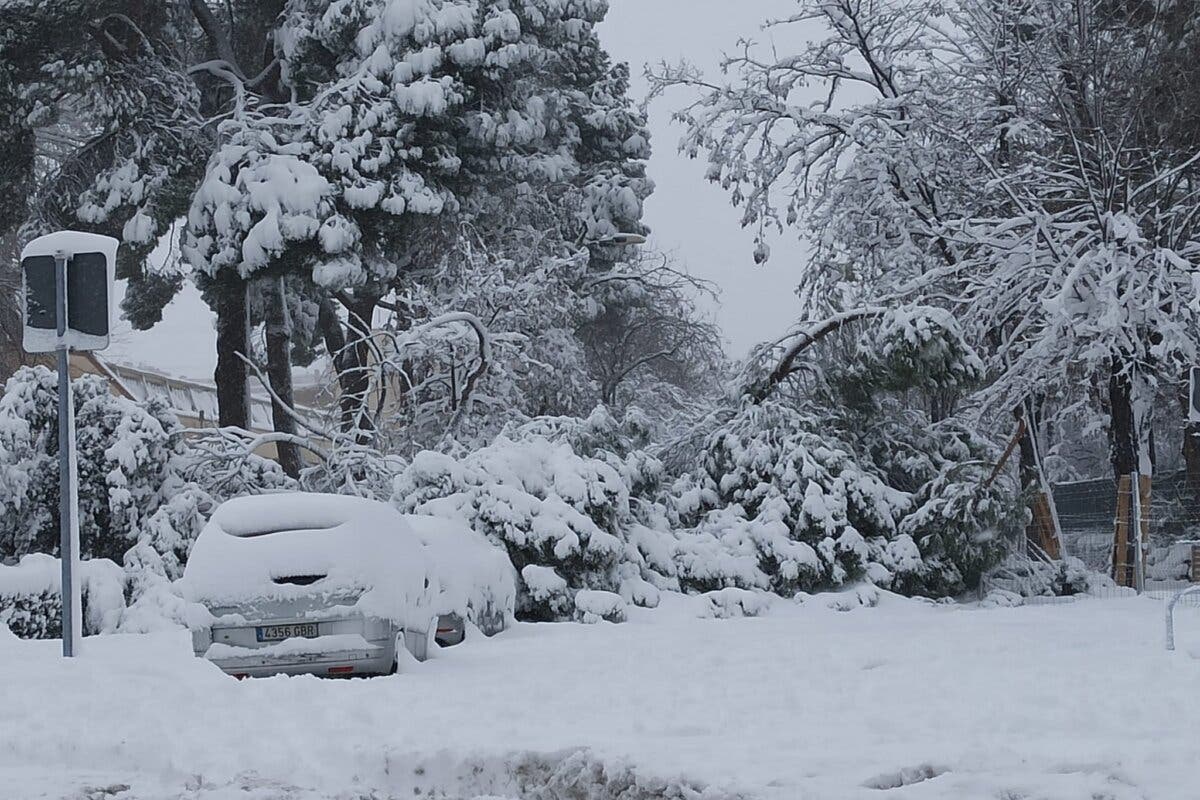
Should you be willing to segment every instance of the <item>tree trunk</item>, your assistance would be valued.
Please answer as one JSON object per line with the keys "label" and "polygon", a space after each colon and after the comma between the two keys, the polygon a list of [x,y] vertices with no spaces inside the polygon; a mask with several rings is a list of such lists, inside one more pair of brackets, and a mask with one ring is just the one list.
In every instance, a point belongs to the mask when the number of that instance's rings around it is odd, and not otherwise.
{"label": "tree trunk", "polygon": [[1118,365],[1114,365],[1113,371],[1110,377],[1109,396],[1110,414],[1110,457],[1115,481],[1122,476],[1132,474],[1137,467],[1137,438],[1132,401],[1132,383],[1128,375],[1120,373]]}
{"label": "tree trunk", "polygon": [[240,280],[230,282],[219,291],[216,307],[217,317],[217,366],[214,374],[219,412],[219,422],[222,427],[237,427],[249,429],[251,418],[248,385],[248,370],[246,365],[237,355],[249,353],[249,322],[247,306],[247,284]]}
{"label": "tree trunk", "polygon": [[18,240],[15,233],[0,235],[0,387],[19,368],[34,361],[24,352],[22,338],[24,321],[21,292],[22,279],[19,258]]}
{"label": "tree trunk", "polygon": [[613,407],[617,388],[616,383],[606,380],[601,383],[601,403],[609,408]]}
{"label": "tree trunk", "polygon": [[[1131,369],[1123,369],[1125,362],[1114,359],[1109,388],[1110,414],[1110,452],[1118,495],[1118,514],[1113,561],[1115,579],[1124,585],[1138,585],[1134,567],[1138,563],[1137,548],[1144,545],[1148,536],[1149,504],[1151,500],[1151,483],[1154,467],[1152,420],[1153,390]],[[1136,506],[1141,511],[1136,520],[1133,510]],[[1138,503],[1133,503],[1133,492],[1138,492]],[[1134,473],[1140,477],[1133,481]]]}
{"label": "tree trunk", "polygon": [[1190,376],[1185,374],[1184,389],[1181,395],[1181,411],[1184,422],[1183,428],[1182,453],[1185,464],[1186,485],[1194,505],[1200,504],[1200,423],[1190,421],[1191,403],[1191,397]]}
{"label": "tree trunk", "polygon": [[[268,366],[268,377],[274,394],[286,404],[286,408],[277,401],[272,401],[274,427],[276,432],[295,435],[297,431],[296,422],[291,412],[295,405],[292,378],[291,351],[291,339],[292,325],[287,305],[283,277],[269,279],[266,327],[266,335]],[[300,449],[295,443],[280,442],[276,444],[279,463],[286,474],[293,478],[298,478],[302,467]]]}
{"label": "tree trunk", "polygon": [[341,409],[343,431],[350,432],[357,431],[359,440],[365,443],[370,440],[374,427],[370,412],[371,324],[379,299],[376,295],[359,292],[347,303],[349,334],[339,368],[340,384],[342,388]]}
{"label": "tree trunk", "polygon": [[1116,514],[1112,563],[1112,576],[1119,585],[1132,586],[1135,582],[1132,567],[1135,561],[1134,538],[1131,534],[1131,477],[1137,462],[1136,436],[1134,415],[1132,405],[1132,386],[1129,376],[1120,372],[1120,363],[1114,363],[1109,385],[1110,425],[1110,455],[1117,494]]}
{"label": "tree trunk", "polygon": [[1015,417],[1024,422],[1022,434],[1018,439],[1019,451],[1019,477],[1022,490],[1028,498],[1031,518],[1025,532],[1027,543],[1031,543],[1053,559],[1061,559],[1063,552],[1061,537],[1053,502],[1052,491],[1043,473],[1043,467],[1039,460],[1039,443],[1038,438],[1041,420],[1041,400],[1032,397],[1014,410]]}
{"label": "tree trunk", "polygon": [[1041,484],[1038,470],[1034,438],[1036,434],[1034,428],[1035,422],[1027,419],[1025,430],[1019,441],[1019,474],[1021,487],[1025,491],[1041,491]]}
{"label": "tree trunk", "polygon": [[927,404],[931,422],[936,423],[944,421],[954,414],[959,398],[958,392],[953,390],[935,390],[927,394]]}
{"label": "tree trunk", "polygon": [[346,397],[349,391],[345,366],[347,340],[344,328],[335,304],[332,299],[326,298],[319,304],[318,323],[326,349],[336,374],[339,385],[339,397]]}
{"label": "tree trunk", "polygon": [[1111,423],[1110,434],[1110,455],[1115,477],[1137,472],[1143,475],[1153,475],[1154,465],[1152,412],[1153,408],[1153,390],[1147,383],[1135,374],[1122,371],[1118,362],[1111,373],[1109,394]]}

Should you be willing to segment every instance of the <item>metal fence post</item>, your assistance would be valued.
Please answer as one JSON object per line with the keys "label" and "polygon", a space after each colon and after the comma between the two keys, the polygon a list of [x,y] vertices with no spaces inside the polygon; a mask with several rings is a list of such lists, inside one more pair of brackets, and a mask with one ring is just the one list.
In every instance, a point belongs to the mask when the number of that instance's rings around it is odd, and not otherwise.
{"label": "metal fence post", "polygon": [[1167,603],[1165,612],[1166,622],[1166,634],[1165,641],[1167,651],[1175,651],[1174,630],[1174,623],[1173,619],[1174,609],[1177,604],[1183,597],[1200,592],[1200,586],[1194,586],[1178,592],[1171,597]]}

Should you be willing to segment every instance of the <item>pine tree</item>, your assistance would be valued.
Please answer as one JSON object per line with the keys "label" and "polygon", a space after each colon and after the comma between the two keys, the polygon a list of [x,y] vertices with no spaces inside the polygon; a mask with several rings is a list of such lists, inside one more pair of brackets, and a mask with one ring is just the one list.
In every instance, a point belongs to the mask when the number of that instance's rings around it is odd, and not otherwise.
{"label": "pine tree", "polygon": [[[290,6],[276,37],[282,81],[299,98],[276,115],[247,113],[221,124],[222,145],[214,155],[189,217],[188,257],[210,280],[231,273],[244,279],[275,269],[298,270],[344,306],[348,339],[335,361],[341,374],[345,427],[370,428],[366,411],[368,344],[375,313],[389,293],[406,298],[420,281],[423,270],[453,250],[467,228],[489,245],[512,239],[510,204],[529,207],[549,199],[570,211],[554,220],[563,243],[582,225],[586,238],[601,238],[638,225],[642,200],[651,188],[641,163],[648,153],[643,121],[627,100],[627,70],[609,65],[592,28],[602,17],[599,7],[474,2],[306,3]],[[387,302],[390,312],[405,315],[405,304]],[[336,316],[326,311],[324,324],[333,325]]]}
{"label": "pine tree", "polygon": [[[194,278],[218,316],[218,383],[222,424],[247,426],[248,332],[266,321],[255,298],[284,275],[290,304],[303,301],[323,310],[314,321],[338,368],[346,428],[370,428],[365,408],[370,333],[379,304],[399,315],[427,273],[470,235],[493,250],[513,243],[513,209],[548,208],[561,250],[623,230],[638,230],[642,201],[651,189],[643,164],[649,152],[643,120],[628,99],[628,69],[610,63],[594,32],[605,11],[601,4],[487,0],[312,0],[228,3],[218,12],[205,1],[152,5],[130,0],[73,0],[58,5],[12,0],[5,5],[7,33],[0,46],[0,124],[9,186],[38,186],[32,207],[4,207],[0,227],[25,224],[26,235],[52,227],[86,227],[123,238],[121,277],[130,280],[124,311],[137,328],[153,326],[187,275],[146,261],[147,254],[173,221],[187,215],[186,249]],[[37,147],[52,125],[79,121],[79,150],[43,175],[38,173]],[[274,323],[267,371],[281,379],[290,368],[282,354],[309,347],[308,330],[286,343]],[[613,252],[593,249],[596,266],[611,264]]]}

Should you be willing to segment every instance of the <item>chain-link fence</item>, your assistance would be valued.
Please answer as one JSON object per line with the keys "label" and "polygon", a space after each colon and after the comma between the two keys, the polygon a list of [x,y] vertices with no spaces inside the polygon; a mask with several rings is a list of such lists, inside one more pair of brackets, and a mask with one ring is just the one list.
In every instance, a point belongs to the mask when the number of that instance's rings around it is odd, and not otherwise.
{"label": "chain-link fence", "polygon": [[[1099,590],[1101,594],[1124,595],[1132,588],[1153,596],[1168,597],[1200,580],[1200,494],[1189,487],[1184,473],[1155,476],[1153,482],[1142,480],[1139,492],[1134,490],[1135,481],[1104,479],[1061,484],[1054,487],[1054,496],[1066,554],[1081,559],[1090,569],[1112,576],[1119,586],[1111,590]],[[1143,530],[1143,554],[1137,553],[1138,527]],[[1139,557],[1144,559],[1144,580],[1139,580]]]}

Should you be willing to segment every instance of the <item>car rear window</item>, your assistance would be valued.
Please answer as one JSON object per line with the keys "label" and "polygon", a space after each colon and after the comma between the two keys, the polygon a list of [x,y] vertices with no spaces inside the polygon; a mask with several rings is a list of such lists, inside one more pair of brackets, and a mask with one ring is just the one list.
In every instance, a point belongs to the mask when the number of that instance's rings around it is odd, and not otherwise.
{"label": "car rear window", "polygon": [[240,538],[251,538],[286,533],[297,533],[313,531],[325,531],[332,530],[340,526],[341,522],[330,524],[316,524],[297,527],[288,526],[284,527],[275,526],[257,527],[239,527],[233,530],[225,529],[227,534]]}

